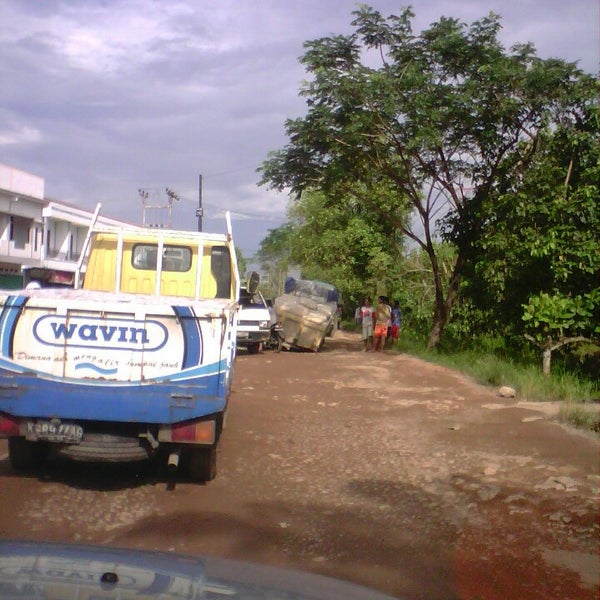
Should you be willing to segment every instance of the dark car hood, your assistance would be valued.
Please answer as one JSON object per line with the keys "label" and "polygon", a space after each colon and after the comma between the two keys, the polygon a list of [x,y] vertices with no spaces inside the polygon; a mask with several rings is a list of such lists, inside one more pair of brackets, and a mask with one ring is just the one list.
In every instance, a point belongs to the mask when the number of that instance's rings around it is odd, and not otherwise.
{"label": "dark car hood", "polygon": [[0,600],[32,598],[54,600],[90,600],[98,598],[118,598],[123,600],[149,598],[168,599],[305,600],[390,600],[390,597],[359,586],[321,576],[223,559],[204,557],[200,558],[178,554],[92,546],[31,542],[0,541]]}

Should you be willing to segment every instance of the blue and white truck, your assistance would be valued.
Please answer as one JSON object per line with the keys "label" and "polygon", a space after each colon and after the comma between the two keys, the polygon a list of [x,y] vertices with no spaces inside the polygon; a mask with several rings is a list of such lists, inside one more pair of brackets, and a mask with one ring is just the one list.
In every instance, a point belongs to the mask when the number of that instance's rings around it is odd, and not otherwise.
{"label": "blue and white truck", "polygon": [[91,228],[85,268],[82,260],[74,289],[42,289],[0,291],[0,437],[8,438],[10,464],[16,469],[33,467],[54,456],[81,461],[122,462],[164,457],[171,469],[185,469],[192,479],[205,481],[215,478],[217,447],[228,403],[236,346],[236,325],[240,284],[229,218],[226,235],[154,229]]}

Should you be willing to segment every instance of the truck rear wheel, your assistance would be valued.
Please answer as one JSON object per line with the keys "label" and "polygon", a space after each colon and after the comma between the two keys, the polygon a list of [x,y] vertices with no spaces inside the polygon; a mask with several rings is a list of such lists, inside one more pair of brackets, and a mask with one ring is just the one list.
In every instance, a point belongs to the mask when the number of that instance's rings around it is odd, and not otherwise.
{"label": "truck rear wheel", "polygon": [[217,472],[216,468],[217,450],[215,445],[211,447],[193,448],[190,449],[189,464],[189,472],[192,479],[199,481],[210,481],[215,478]]}
{"label": "truck rear wheel", "polygon": [[20,437],[10,437],[8,441],[9,460],[12,467],[17,470],[34,468],[40,466],[43,462],[45,455],[43,443],[29,441]]}
{"label": "truck rear wheel", "polygon": [[254,342],[256,343],[252,343],[248,344],[247,349],[249,354],[255,354],[259,352],[260,351],[261,343],[259,342]]}

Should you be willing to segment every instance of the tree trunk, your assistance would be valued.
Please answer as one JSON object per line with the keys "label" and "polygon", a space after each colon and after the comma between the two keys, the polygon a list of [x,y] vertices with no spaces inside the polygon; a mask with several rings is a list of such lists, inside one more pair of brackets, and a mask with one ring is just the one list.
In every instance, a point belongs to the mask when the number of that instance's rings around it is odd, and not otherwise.
{"label": "tree trunk", "polygon": [[551,371],[551,361],[552,347],[545,347],[542,351],[542,367],[544,375],[550,375]]}
{"label": "tree trunk", "polygon": [[[432,326],[430,330],[427,348],[430,349],[434,347],[439,343],[442,334],[449,320],[454,302],[456,298],[461,278],[462,267],[464,262],[459,253],[449,283],[447,292],[444,299],[442,282],[437,263],[437,261],[431,261],[434,267],[435,299],[434,313]],[[437,277],[435,271],[438,270]]]}
{"label": "tree trunk", "polygon": [[427,349],[430,349],[434,347],[439,343],[445,324],[443,323],[441,318],[434,318],[433,324],[430,330],[427,346]]}
{"label": "tree trunk", "polygon": [[551,355],[553,351],[567,344],[584,342],[591,343],[591,339],[583,336],[563,337],[555,341],[548,337],[545,341],[540,342],[527,333],[523,336],[530,341],[531,341],[540,347],[542,351],[542,370],[544,375],[550,375],[551,371]]}
{"label": "tree trunk", "polygon": [[439,266],[437,262],[437,256],[431,259],[433,271],[435,295],[433,321],[429,336],[427,347],[429,350],[438,344],[444,328],[447,322],[446,307],[443,288]]}

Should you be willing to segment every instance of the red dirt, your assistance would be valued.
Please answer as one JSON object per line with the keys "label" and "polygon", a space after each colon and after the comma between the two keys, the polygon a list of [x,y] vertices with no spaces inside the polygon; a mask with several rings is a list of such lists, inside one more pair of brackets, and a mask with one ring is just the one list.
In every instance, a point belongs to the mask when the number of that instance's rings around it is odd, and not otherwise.
{"label": "red dirt", "polygon": [[320,353],[285,352],[238,356],[227,427],[220,442],[218,479],[204,486],[137,468],[94,468],[57,464],[31,474],[14,474],[6,459],[6,442],[0,444],[0,483],[2,491],[0,536],[105,544],[227,557],[304,570],[349,580],[399,597],[438,599],[598,599],[599,590],[599,497],[598,437],[571,430],[555,422],[555,405],[525,403],[504,397],[452,371],[395,352],[363,353],[357,335],[339,331]]}

